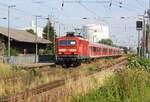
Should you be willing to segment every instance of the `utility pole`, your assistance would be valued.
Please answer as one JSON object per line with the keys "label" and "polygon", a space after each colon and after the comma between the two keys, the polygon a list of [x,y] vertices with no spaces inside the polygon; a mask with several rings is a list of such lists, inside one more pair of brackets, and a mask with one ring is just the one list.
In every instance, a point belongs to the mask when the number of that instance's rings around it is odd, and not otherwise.
{"label": "utility pole", "polygon": [[141,19],[143,23],[142,22],[142,27],[143,25],[141,32],[142,30],[142,39],[140,39],[141,41],[141,56],[145,57],[146,51],[146,25],[145,18],[146,18],[148,17],[144,14],[145,15],[140,15],[142,18]]}
{"label": "utility pole", "polygon": [[36,19],[36,29],[35,27],[36,32],[36,36],[35,40],[36,46],[36,50],[35,61],[37,64],[38,58],[38,27],[37,29],[38,23],[37,22],[39,21],[37,21],[39,17],[42,17],[40,16],[34,16],[36,17],[35,21]]}
{"label": "utility pole", "polygon": [[8,56],[10,56],[10,8],[17,7],[14,5],[9,5],[8,8]]}
{"label": "utility pole", "polygon": [[59,22],[59,36],[60,38],[61,30],[61,24]]}
{"label": "utility pole", "polygon": [[47,20],[48,20],[47,33],[47,39],[50,40],[49,27],[50,29],[50,19],[49,14]]}
{"label": "utility pole", "polygon": [[[53,41],[53,47],[54,53],[53,51],[54,55],[56,51],[55,50],[55,38],[56,40],[55,36],[55,32],[56,32],[54,29]],[[55,29],[55,21],[53,26],[54,28]]]}
{"label": "utility pole", "polygon": [[143,17],[143,57],[147,56],[146,55],[146,28],[145,15]]}
{"label": "utility pole", "polygon": [[141,40],[140,42],[140,30],[138,30],[138,56],[140,56],[140,51],[141,53],[140,48],[141,50],[140,44]]}
{"label": "utility pole", "polygon": [[[149,39],[150,31],[150,0],[149,0],[149,4],[148,15],[149,21],[148,19],[149,26],[148,33],[149,33],[148,36]],[[148,51],[150,51],[150,48],[148,48]],[[149,40],[148,41],[149,43]],[[149,46],[148,45],[148,47],[149,47]]]}
{"label": "utility pole", "polygon": [[10,56],[10,6],[8,6],[8,56]]}
{"label": "utility pole", "polygon": [[147,45],[148,49],[147,47],[149,53],[150,49],[150,0],[149,1],[149,9],[147,10],[148,18],[148,28],[147,41]]}
{"label": "utility pole", "polygon": [[38,16],[36,16],[36,37],[35,41],[36,45],[36,49],[35,62],[37,63],[38,50],[38,45],[37,38],[38,40],[38,36],[37,32],[38,34],[37,27],[37,22]]}

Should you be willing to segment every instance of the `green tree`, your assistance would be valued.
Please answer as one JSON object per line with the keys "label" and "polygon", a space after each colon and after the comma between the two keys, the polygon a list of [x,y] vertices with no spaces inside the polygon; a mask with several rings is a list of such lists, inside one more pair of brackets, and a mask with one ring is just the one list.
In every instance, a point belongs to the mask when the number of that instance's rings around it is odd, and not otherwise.
{"label": "green tree", "polygon": [[114,45],[111,39],[103,39],[98,42],[99,43],[100,43],[108,45],[114,46]]}
{"label": "green tree", "polygon": [[43,30],[43,38],[47,39],[47,40],[51,41],[51,43],[48,47],[49,51],[50,49],[51,54],[53,54],[54,56],[55,52],[55,40],[56,36],[54,28],[52,25],[52,24],[49,20]]}
{"label": "green tree", "polygon": [[33,29],[26,29],[26,31],[30,33],[35,35],[36,34]]}

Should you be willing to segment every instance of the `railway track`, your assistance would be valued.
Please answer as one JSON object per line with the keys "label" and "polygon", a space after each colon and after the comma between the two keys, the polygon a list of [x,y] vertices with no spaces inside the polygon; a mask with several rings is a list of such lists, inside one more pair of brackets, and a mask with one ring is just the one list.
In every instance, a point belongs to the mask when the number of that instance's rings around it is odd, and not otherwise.
{"label": "railway track", "polygon": [[128,58],[124,58],[120,60],[115,62],[116,63],[113,63],[109,65],[104,66],[100,68],[98,68],[93,72],[83,74],[85,75],[79,75],[71,76],[71,77],[59,80],[57,80],[53,82],[48,83],[32,89],[30,89],[25,92],[19,93],[14,96],[10,96],[1,98],[0,101],[3,102],[16,102],[16,101],[21,99],[23,100],[27,97],[25,96],[36,95],[37,95],[41,93],[46,92],[53,89],[61,86],[66,84],[66,81],[71,79],[71,80],[75,81],[80,79],[82,77],[80,76],[84,77],[82,76],[86,77],[101,71],[109,68],[112,69],[114,65],[115,66],[118,65],[118,66],[126,64],[127,63],[126,59]]}

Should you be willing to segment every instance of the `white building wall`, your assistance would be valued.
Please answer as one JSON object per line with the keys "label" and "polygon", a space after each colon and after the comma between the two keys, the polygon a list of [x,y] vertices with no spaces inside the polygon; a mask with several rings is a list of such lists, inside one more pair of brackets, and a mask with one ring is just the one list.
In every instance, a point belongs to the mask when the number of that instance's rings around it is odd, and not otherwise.
{"label": "white building wall", "polygon": [[89,24],[91,25],[87,25],[83,26],[83,30],[82,33],[83,31],[83,36],[91,42],[97,42],[101,40],[102,39],[109,39],[110,38],[109,33],[109,27],[108,26],[104,26],[99,24]]}
{"label": "white building wall", "polygon": [[[43,38],[43,28],[37,27],[37,33],[38,37]],[[35,26],[34,21],[32,21],[31,26],[32,27],[26,27],[22,29],[24,30],[29,29],[33,29],[35,33],[36,31],[36,24]]]}

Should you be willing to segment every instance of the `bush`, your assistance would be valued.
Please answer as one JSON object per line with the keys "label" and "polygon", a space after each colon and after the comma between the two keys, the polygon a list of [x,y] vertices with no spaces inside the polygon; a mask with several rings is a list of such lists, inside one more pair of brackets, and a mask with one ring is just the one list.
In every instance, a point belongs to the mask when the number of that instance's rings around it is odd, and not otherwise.
{"label": "bush", "polygon": [[[18,51],[16,49],[12,48],[10,48],[10,55],[13,56],[18,56]],[[5,53],[5,55],[8,55],[8,50],[6,50]]]}
{"label": "bush", "polygon": [[127,67],[130,68],[134,69],[132,68],[136,69],[139,68],[137,69],[142,69],[150,71],[150,60],[146,58],[139,57],[135,56],[130,56],[128,59],[128,63]]}
{"label": "bush", "polygon": [[146,71],[134,70],[128,69],[121,72],[119,72],[115,75],[109,78],[105,81],[104,86],[89,93],[83,96],[82,95],[76,96],[71,99],[71,102],[149,102],[150,100],[150,82],[149,75]]}
{"label": "bush", "polygon": [[39,55],[53,55],[52,50],[51,50],[48,48],[44,49],[39,49]]}

